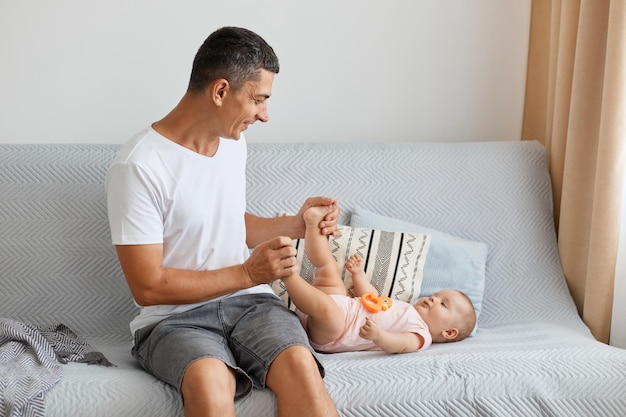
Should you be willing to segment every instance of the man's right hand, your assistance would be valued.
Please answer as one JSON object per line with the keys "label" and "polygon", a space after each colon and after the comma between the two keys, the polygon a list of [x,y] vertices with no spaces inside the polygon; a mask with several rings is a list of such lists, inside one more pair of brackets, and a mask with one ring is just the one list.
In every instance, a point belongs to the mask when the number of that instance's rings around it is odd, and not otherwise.
{"label": "man's right hand", "polygon": [[285,278],[297,274],[296,259],[296,249],[294,248],[292,239],[285,236],[280,236],[257,245],[247,260],[243,263],[244,270],[252,283],[257,284],[270,283],[278,279]]}

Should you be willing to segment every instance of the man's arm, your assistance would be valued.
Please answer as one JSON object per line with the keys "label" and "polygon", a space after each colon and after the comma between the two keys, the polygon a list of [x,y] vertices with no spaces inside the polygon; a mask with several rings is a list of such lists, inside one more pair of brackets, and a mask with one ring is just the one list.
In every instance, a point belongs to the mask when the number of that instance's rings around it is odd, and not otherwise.
{"label": "man's arm", "polygon": [[267,218],[259,217],[246,212],[245,217],[246,229],[247,237],[246,242],[249,248],[254,248],[259,244],[277,236],[286,236],[292,239],[303,238],[306,228],[303,218],[303,214],[309,207],[334,205],[335,209],[326,216],[320,224],[320,229],[324,235],[338,235],[337,222],[339,215],[339,210],[336,199],[328,197],[313,197],[306,200],[296,215]]}
{"label": "man's arm", "polygon": [[295,265],[295,250],[290,239],[286,237],[279,237],[260,244],[244,263],[215,270],[203,271],[194,271],[162,267],[163,244],[141,245],[117,245],[116,249],[121,266],[134,299],[141,306],[164,304],[187,304],[205,301],[223,295],[259,284],[266,283],[297,273]]}

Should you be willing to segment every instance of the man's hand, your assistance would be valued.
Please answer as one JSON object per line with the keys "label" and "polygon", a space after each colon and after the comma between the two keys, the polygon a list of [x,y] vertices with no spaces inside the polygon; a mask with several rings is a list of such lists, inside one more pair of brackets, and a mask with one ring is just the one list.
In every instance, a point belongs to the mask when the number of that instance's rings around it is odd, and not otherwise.
{"label": "man's hand", "polygon": [[295,258],[297,252],[293,245],[292,239],[285,236],[279,236],[256,246],[247,260],[243,264],[244,270],[252,283],[257,284],[270,283],[278,279],[285,278],[298,273]]}
{"label": "man's hand", "polygon": [[321,233],[326,236],[332,235],[336,237],[340,235],[340,233],[337,227],[337,223],[340,212],[337,199],[321,196],[319,197],[312,197],[307,199],[303,204],[296,216],[299,220],[301,224],[301,237],[303,237],[306,229],[306,226],[303,218],[303,214],[308,208],[316,206],[334,206],[334,209],[326,215],[319,225]]}

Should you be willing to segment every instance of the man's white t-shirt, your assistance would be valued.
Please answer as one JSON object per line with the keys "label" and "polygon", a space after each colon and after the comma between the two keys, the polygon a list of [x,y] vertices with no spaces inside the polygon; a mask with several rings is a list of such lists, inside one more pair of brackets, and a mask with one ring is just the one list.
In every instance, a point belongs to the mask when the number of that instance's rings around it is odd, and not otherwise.
{"label": "man's white t-shirt", "polygon": [[[245,171],[247,155],[246,143],[243,134],[239,140],[221,139],[215,156],[209,157],[196,153],[165,138],[149,127],[135,136],[120,149],[109,170],[106,182],[109,220],[113,245],[163,244],[163,266],[191,270],[211,270],[243,263],[249,257],[249,250],[246,245],[245,215],[246,203],[246,186]],[[192,309],[207,302],[179,305],[160,305],[144,307],[130,325],[132,333],[139,329],[157,322],[171,315]],[[251,293],[273,293],[269,285],[261,285],[233,293],[228,296]]]}

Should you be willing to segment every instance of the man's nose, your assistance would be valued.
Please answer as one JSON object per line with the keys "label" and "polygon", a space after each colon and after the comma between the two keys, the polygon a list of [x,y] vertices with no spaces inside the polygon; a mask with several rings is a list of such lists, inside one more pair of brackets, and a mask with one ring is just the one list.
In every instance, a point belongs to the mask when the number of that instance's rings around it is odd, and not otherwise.
{"label": "man's nose", "polygon": [[268,111],[266,106],[262,106],[264,107],[258,112],[256,116],[257,120],[258,120],[262,122],[267,122],[269,119]]}

